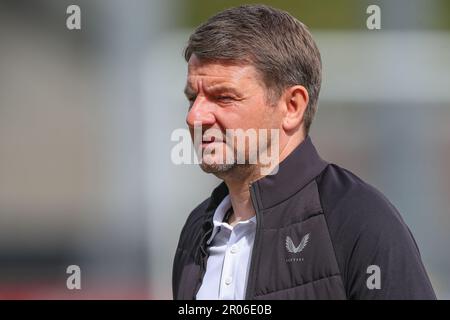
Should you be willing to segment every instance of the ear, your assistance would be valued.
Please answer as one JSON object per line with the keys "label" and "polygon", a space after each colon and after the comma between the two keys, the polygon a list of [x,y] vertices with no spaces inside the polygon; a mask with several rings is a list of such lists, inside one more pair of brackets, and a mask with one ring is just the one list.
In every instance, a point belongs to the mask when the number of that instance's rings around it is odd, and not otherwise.
{"label": "ear", "polygon": [[300,85],[296,85],[286,89],[284,95],[285,113],[282,124],[283,129],[287,132],[291,132],[296,129],[303,125],[303,118],[309,101],[309,97],[308,92],[305,87]]}

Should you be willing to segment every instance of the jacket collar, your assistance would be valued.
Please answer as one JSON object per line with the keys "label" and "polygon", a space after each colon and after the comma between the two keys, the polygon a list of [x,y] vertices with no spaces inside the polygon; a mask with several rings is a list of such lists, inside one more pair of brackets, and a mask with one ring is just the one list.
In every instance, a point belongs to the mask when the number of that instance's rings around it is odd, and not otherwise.
{"label": "jacket collar", "polygon": [[[268,175],[252,183],[252,187],[258,190],[258,202],[260,209],[264,209],[272,207],[277,204],[284,201],[303,188],[324,170],[328,163],[321,158],[313,144],[309,135],[279,164],[279,169],[277,173],[273,175]],[[228,188],[223,181],[212,193],[211,200],[209,204],[208,211],[214,211],[228,193]]]}
{"label": "jacket collar", "polygon": [[319,155],[311,140],[310,136],[307,136],[304,141],[297,146],[279,165],[278,174],[266,176],[254,182],[251,186],[256,185],[259,191],[260,209],[264,209],[272,207],[284,201],[303,188],[324,170],[328,163],[323,160]]}

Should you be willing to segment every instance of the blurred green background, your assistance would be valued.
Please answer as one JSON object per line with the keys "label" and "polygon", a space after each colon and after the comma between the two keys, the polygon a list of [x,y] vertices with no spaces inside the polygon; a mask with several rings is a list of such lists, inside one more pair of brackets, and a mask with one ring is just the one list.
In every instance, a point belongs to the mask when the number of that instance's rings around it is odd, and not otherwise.
{"label": "blurred green background", "polygon": [[[344,30],[360,30],[365,29],[366,16],[362,14],[369,5],[375,4],[383,7],[391,1],[390,8],[398,8],[398,16],[389,19],[383,23],[383,28],[408,29],[422,30],[426,29],[439,30],[450,30],[450,1],[445,0],[427,1],[414,0],[408,1],[394,0],[390,1],[364,0],[321,0],[317,1],[309,0],[288,1],[284,0],[262,1],[214,0],[210,1],[198,0],[186,0],[184,6],[184,10],[178,25],[184,27],[194,27],[215,13],[229,7],[245,4],[257,4],[264,3],[289,12],[310,27],[315,29]],[[384,12],[389,15],[394,13]],[[410,20],[409,24],[406,19]]]}

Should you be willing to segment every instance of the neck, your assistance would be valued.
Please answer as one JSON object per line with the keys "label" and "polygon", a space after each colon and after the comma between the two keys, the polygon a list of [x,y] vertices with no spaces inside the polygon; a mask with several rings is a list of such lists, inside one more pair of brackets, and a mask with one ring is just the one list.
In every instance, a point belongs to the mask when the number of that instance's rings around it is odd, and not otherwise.
{"label": "neck", "polygon": [[[253,217],[256,213],[253,207],[250,194],[250,184],[263,177],[260,168],[257,164],[252,166],[237,167],[226,174],[218,177],[224,180],[228,188],[233,211],[232,215],[230,216],[229,223],[232,226],[236,224],[240,221],[244,221]],[[304,136],[290,137],[282,149],[279,155],[279,163],[275,164],[277,165],[282,161],[304,140]]]}
{"label": "neck", "polygon": [[227,185],[232,206],[233,212],[230,216],[228,223],[233,226],[239,222],[247,220],[253,217],[256,213],[252,204],[249,185],[261,177],[258,173],[256,166],[252,166],[250,167],[246,166],[244,167],[237,167],[226,175],[221,177]]}

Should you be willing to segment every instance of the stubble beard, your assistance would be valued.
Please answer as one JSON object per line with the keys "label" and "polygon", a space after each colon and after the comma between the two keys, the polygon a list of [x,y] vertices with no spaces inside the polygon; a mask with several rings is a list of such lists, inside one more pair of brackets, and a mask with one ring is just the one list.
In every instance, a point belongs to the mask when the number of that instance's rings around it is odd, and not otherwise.
{"label": "stubble beard", "polygon": [[[243,158],[245,159],[245,163],[238,163],[238,150],[234,149],[233,151],[234,155],[234,161],[231,163],[210,163],[206,161],[201,161],[200,166],[205,173],[209,173],[213,174],[218,178],[223,180],[228,179],[243,179],[247,178],[251,176],[259,176],[255,173],[258,171],[259,166],[258,164],[250,163],[249,162],[250,155],[248,154],[249,150],[244,151]],[[262,151],[266,151],[267,147],[272,145],[271,135],[268,135],[267,139],[267,144]],[[259,144],[255,151],[257,156],[258,152],[262,152],[259,149]]]}
{"label": "stubble beard", "polygon": [[248,163],[248,159],[246,157],[246,162],[242,164],[237,162],[237,152],[235,149],[234,154],[234,163],[208,163],[203,160],[200,164],[201,169],[206,173],[214,174],[218,178],[223,180],[232,179],[243,179],[246,177],[251,176],[258,166],[256,164],[252,164]]}

